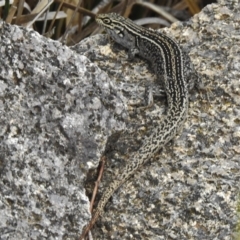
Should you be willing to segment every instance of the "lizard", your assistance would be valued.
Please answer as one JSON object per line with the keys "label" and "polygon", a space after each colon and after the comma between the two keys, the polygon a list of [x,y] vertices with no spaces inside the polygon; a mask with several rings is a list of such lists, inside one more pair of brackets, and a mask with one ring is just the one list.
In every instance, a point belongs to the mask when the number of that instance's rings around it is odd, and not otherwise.
{"label": "lizard", "polygon": [[175,137],[182,128],[186,118],[188,110],[188,90],[187,71],[191,64],[187,62],[185,54],[178,43],[170,37],[162,33],[137,25],[132,21],[116,13],[108,13],[106,14],[100,14],[96,16],[96,22],[103,27],[109,36],[117,43],[128,49],[128,58],[133,59],[137,54],[150,62],[158,79],[163,82],[164,89],[167,99],[168,109],[166,114],[160,121],[158,125],[148,137],[146,137],[142,145],[137,152],[133,153],[125,167],[121,170],[119,175],[109,185],[105,190],[89,223],[78,240],[83,240],[87,233],[92,227],[103,212],[105,205],[116,190],[140,167],[153,157],[167,143]]}

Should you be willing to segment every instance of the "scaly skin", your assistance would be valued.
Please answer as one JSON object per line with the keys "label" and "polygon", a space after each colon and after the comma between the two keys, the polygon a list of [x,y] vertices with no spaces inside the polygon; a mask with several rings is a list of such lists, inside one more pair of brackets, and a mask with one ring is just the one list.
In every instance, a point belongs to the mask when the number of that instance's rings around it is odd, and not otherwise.
{"label": "scaly skin", "polygon": [[140,167],[150,159],[168,142],[180,131],[185,121],[188,109],[188,90],[184,67],[184,57],[180,46],[171,38],[161,33],[157,33],[153,31],[134,24],[131,20],[125,18],[115,13],[110,13],[108,14],[101,14],[96,17],[97,23],[102,26],[114,41],[127,48],[129,51],[128,55],[131,59],[137,54],[150,61],[156,74],[161,81],[163,81],[168,103],[168,109],[167,113],[160,122],[157,128],[153,130],[152,134],[148,137],[146,137],[144,143],[137,152],[133,153],[125,167],[112,183],[107,188],[104,192],[98,204],[94,214],[90,222],[85,229],[80,238],[80,240],[87,234],[103,211],[105,205],[116,190]]}

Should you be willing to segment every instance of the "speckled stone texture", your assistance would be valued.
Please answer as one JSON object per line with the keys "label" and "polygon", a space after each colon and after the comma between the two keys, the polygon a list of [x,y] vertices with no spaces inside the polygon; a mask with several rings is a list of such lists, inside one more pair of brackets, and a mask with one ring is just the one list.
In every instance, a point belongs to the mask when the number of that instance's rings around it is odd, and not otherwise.
{"label": "speckled stone texture", "polygon": [[107,75],[84,56],[80,55],[58,42],[46,39],[35,32],[0,22],[0,166],[0,239],[14,240],[19,239],[76,239],[83,227],[90,218],[88,197],[86,197],[83,183],[87,172],[91,168],[96,168],[104,151],[108,136],[112,135],[112,131],[119,131],[125,127],[124,120],[127,115],[123,101]]}
{"label": "speckled stone texture", "polygon": [[[236,1],[219,1],[218,4],[213,4],[206,7],[197,15],[185,23],[174,23],[171,28],[162,30],[179,41],[184,51],[188,52],[196,69],[202,79],[204,90],[193,89],[190,93],[189,115],[182,131],[172,144],[168,144],[154,159],[140,170],[126,183],[117,191],[105,209],[105,213],[92,231],[94,239],[149,239],[153,240],[166,239],[186,239],[227,240],[240,238],[237,232],[236,225],[238,220],[237,207],[239,200],[240,164],[240,30],[240,4]],[[158,122],[161,117],[165,112],[166,106],[165,99],[159,96],[158,84],[154,75],[149,74],[149,68],[145,61],[139,59],[130,62],[125,59],[127,55],[125,51],[116,44],[112,47],[105,38],[106,44],[98,49],[99,37],[95,37],[96,44],[87,39],[91,47],[88,51],[82,50],[90,59],[95,62],[111,76],[113,82],[128,100],[128,106],[130,119],[126,124],[128,130],[119,139],[113,151],[109,155],[100,195],[126,161],[130,161],[129,154],[137,150],[144,138]],[[149,93],[153,92],[154,106],[148,109],[140,109],[147,104]]]}
{"label": "speckled stone texture", "polygon": [[[66,47],[57,42],[45,39],[36,33],[0,22],[0,192],[0,239],[77,239],[83,226],[89,221],[88,203],[84,188],[84,182],[89,169],[96,168],[108,141],[106,154],[107,162],[99,195],[129,159],[129,154],[137,150],[146,135],[150,133],[166,110],[166,101],[159,90],[159,83],[146,62],[140,59],[129,62],[125,50],[117,45],[110,45],[107,37],[100,35],[89,38],[71,48]],[[189,53],[193,63],[203,82],[204,90],[193,89],[190,94],[189,116],[179,137],[169,144],[115,193],[92,232],[95,239],[112,239],[116,240],[141,239],[159,240],[164,239],[206,239],[227,240],[239,237],[236,230],[237,218],[237,204],[239,200],[240,159],[240,5],[237,1],[220,0],[217,4],[209,5],[186,23],[176,23],[163,31],[177,39],[185,51]],[[153,94],[154,106],[143,109],[148,103]],[[123,129],[119,138],[111,137]]]}

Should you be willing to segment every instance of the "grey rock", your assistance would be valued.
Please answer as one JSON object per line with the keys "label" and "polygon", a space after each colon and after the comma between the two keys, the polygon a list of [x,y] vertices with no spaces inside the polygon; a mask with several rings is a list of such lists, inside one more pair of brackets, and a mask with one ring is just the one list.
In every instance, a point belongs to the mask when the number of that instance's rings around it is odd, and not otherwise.
{"label": "grey rock", "polygon": [[[96,168],[102,155],[106,155],[107,161],[99,196],[127,161],[130,153],[137,151],[144,138],[158,123],[166,108],[166,102],[161,93],[161,88],[150,68],[146,62],[138,58],[130,63],[126,58],[126,51],[118,45],[111,45],[106,36],[99,35],[89,38],[70,48],[40,36],[34,32],[1,23],[0,22],[0,138],[1,142],[0,157],[1,190],[0,203],[0,230],[2,239],[77,239],[83,227],[90,219],[88,202],[84,189],[84,182],[89,169]],[[240,45],[239,16],[240,6],[238,2],[222,0],[215,4],[209,5],[186,23],[175,23],[170,28],[162,30],[178,40],[182,47],[189,55],[203,82],[204,90],[193,89],[190,94],[189,116],[179,137],[169,144],[115,193],[92,232],[95,239],[231,239],[236,236],[237,212],[237,204],[239,200],[240,162],[240,74],[239,55]],[[145,109],[153,95],[154,106]]]}
{"label": "grey rock", "polygon": [[[240,4],[236,1],[219,1],[218,4],[209,5],[187,22],[183,23],[174,23],[170,28],[161,30],[178,40],[185,52],[189,52],[190,57],[203,83],[204,89],[193,89],[190,94],[190,102],[189,115],[182,131],[172,144],[168,144],[155,158],[138,172],[116,192],[106,208],[105,213],[92,231],[95,239],[232,239],[240,236],[236,231],[238,219],[237,207],[239,203],[240,159],[240,139],[239,135],[240,113],[240,68],[239,49],[240,43],[239,18]],[[108,162],[99,196],[116,175],[118,171],[126,161],[131,161],[128,157],[132,152],[137,151],[144,138],[158,122],[165,111],[166,102],[159,94],[159,84],[145,61],[137,59],[133,62],[128,62],[126,51],[115,43],[112,47],[106,36],[94,45],[91,39],[85,40],[91,48],[83,53],[94,61],[112,77],[112,81],[128,100],[128,108],[130,118],[126,124],[127,130],[120,136],[113,152],[108,154]],[[155,106],[145,109],[140,108],[147,105],[149,97],[149,87],[152,92]],[[99,41],[100,36],[96,36],[94,41]],[[97,45],[105,45],[98,49]]]}
{"label": "grey rock", "polygon": [[84,226],[90,218],[88,199],[85,194],[84,183],[88,170],[97,167],[101,156],[103,155],[108,137],[114,132],[121,131],[125,126],[124,122],[127,115],[123,100],[105,73],[85,57],[58,42],[47,39],[35,32],[0,22],[0,154],[0,187],[1,191],[0,202],[0,239],[76,239]]}

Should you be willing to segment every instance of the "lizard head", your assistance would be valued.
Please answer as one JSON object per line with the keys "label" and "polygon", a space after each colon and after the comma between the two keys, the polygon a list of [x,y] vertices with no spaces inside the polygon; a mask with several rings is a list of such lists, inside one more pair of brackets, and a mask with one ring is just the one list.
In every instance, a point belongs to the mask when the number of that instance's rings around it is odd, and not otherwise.
{"label": "lizard head", "polygon": [[122,45],[127,48],[132,48],[132,47],[135,43],[134,39],[135,31],[141,28],[141,27],[134,24],[131,20],[124,17],[116,13],[109,13],[105,14],[100,14],[96,16],[96,22],[105,29],[109,36],[116,42]]}
{"label": "lizard head", "polygon": [[123,23],[126,22],[127,19],[116,13],[109,13],[107,14],[100,14],[96,16],[96,22],[106,30],[109,35],[115,39],[114,36],[122,38],[123,36],[124,27]]}

